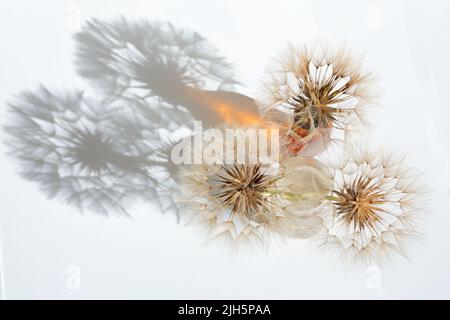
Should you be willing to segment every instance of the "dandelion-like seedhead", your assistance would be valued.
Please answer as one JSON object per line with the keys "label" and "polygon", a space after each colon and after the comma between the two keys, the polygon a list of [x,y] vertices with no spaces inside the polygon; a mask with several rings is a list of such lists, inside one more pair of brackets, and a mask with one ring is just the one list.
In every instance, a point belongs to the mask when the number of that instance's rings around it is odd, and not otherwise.
{"label": "dandelion-like seedhead", "polygon": [[[280,123],[285,127],[284,137],[285,143],[293,155],[301,153],[314,156],[324,150],[331,140],[347,139],[349,134],[359,129],[367,126],[365,112],[372,102],[374,97],[371,89],[371,74],[363,71],[358,61],[354,58],[349,50],[343,48],[335,50],[330,47],[309,47],[297,48],[291,45],[283,57],[277,60],[275,69],[268,72],[268,78],[264,85],[265,97],[261,102],[262,109],[268,120]],[[316,144],[315,148],[304,150],[312,144]]]}
{"label": "dandelion-like seedhead", "polygon": [[338,257],[348,263],[362,264],[366,265],[383,263],[389,257],[395,253],[405,256],[408,242],[419,239],[419,233],[417,229],[423,210],[421,202],[423,192],[418,185],[417,177],[410,168],[405,167],[404,160],[384,152],[353,151],[338,163],[334,163],[333,170],[335,183],[328,207],[321,215],[324,225],[324,231],[320,238],[321,245],[333,251]]}
{"label": "dandelion-like seedhead", "polygon": [[331,179],[325,167],[315,159],[290,159],[287,163],[270,162],[251,164],[229,164],[195,165],[183,168],[180,175],[181,193],[188,210],[188,224],[202,227],[206,230],[209,240],[221,240],[228,244],[230,249],[254,247],[266,247],[275,239],[281,239],[286,237],[301,238],[307,238],[317,233],[320,229],[321,220],[316,209],[320,206],[331,189]]}
{"label": "dandelion-like seedhead", "polygon": [[243,164],[223,165],[220,171],[211,177],[210,181],[212,189],[212,194],[218,197],[222,202],[225,207],[231,207],[231,214],[240,213],[245,215],[250,218],[261,211],[266,211],[269,209],[262,207],[270,205],[265,200],[265,195],[270,191],[270,187],[276,177],[271,178],[263,172],[261,162],[253,165],[247,164]]}
{"label": "dandelion-like seedhead", "polygon": [[21,174],[25,179],[35,182],[47,196],[75,206],[82,212],[89,211],[105,215],[129,215],[129,209],[138,200],[157,200],[173,190],[169,190],[171,185],[168,163],[161,158],[161,147],[155,124],[127,107],[140,102],[126,99],[106,102],[88,98],[80,91],[72,91],[53,93],[43,86],[34,91],[24,91],[11,103],[8,111],[9,119],[4,128],[8,136],[7,144],[10,156],[16,160],[19,165]]}

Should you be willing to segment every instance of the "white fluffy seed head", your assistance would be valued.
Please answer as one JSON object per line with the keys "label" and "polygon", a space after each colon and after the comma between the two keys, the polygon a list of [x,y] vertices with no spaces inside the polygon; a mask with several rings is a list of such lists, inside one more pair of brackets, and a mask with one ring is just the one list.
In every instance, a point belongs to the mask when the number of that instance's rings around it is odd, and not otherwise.
{"label": "white fluffy seed head", "polygon": [[420,239],[419,225],[424,213],[424,209],[422,205],[424,190],[413,171],[405,165],[404,159],[385,152],[381,150],[374,152],[353,149],[338,161],[330,164],[334,178],[334,186],[328,207],[320,215],[323,220],[323,230],[318,238],[321,247],[326,249],[347,265],[369,265],[376,264],[381,265],[387,259],[396,254],[406,256],[406,249],[410,241]]}
{"label": "white fluffy seed head", "polygon": [[[374,96],[372,86],[373,78],[371,74],[362,70],[359,60],[355,58],[349,50],[345,48],[334,49],[329,45],[310,47],[297,47],[290,45],[284,54],[275,61],[274,65],[267,73],[267,79],[263,82],[264,92],[260,104],[262,111],[270,121],[277,122],[281,119],[286,128],[287,144],[293,154],[301,154],[308,145],[315,144],[314,152],[306,151],[306,155],[314,155],[322,151],[330,141],[347,140],[355,133],[363,131],[369,127],[367,112],[373,104]],[[320,141],[320,149],[316,146]]]}
{"label": "white fluffy seed head", "polygon": [[279,163],[239,164],[191,165],[183,168],[180,175],[181,193],[182,197],[180,201],[186,205],[185,218],[189,225],[198,227],[207,234],[208,241],[221,242],[232,251],[239,249],[253,249],[257,247],[267,248],[275,240],[279,240],[287,237],[302,238],[308,238],[316,234],[320,229],[321,220],[318,216],[317,208],[324,202],[324,198],[330,191],[332,181],[327,170],[321,163],[312,159],[295,158]]}

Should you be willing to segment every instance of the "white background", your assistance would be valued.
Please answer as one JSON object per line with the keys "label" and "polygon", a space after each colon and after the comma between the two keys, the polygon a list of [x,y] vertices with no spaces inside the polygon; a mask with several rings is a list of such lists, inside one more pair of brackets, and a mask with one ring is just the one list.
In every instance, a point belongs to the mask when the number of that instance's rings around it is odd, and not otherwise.
{"label": "white background", "polygon": [[[201,236],[175,223],[174,217],[162,215],[150,206],[140,207],[133,220],[81,215],[71,208],[46,199],[33,185],[22,180],[15,174],[13,163],[3,155],[4,147],[0,146],[0,229],[5,298],[268,298],[272,299],[325,298],[450,298],[450,148],[448,82],[450,71],[450,3],[446,1],[282,1],[178,1],[132,0],[74,1],[51,0],[31,1],[16,0],[0,2],[0,113],[3,114],[7,101],[20,90],[43,83],[51,87],[86,88],[86,83],[76,75],[72,66],[73,43],[71,36],[85,19],[93,17],[109,18],[119,15],[167,20],[176,25],[196,30],[212,42],[236,65],[240,79],[246,86],[244,93],[253,95],[268,60],[290,41],[299,43],[324,37],[343,42],[365,57],[364,64],[378,75],[379,107],[370,144],[388,146],[398,152],[407,154],[409,159],[425,176],[432,194],[424,244],[411,247],[410,260],[398,259],[381,270],[346,271],[306,242],[291,241],[268,252],[231,256],[214,246],[205,247]],[[80,275],[79,287],[71,280]]]}

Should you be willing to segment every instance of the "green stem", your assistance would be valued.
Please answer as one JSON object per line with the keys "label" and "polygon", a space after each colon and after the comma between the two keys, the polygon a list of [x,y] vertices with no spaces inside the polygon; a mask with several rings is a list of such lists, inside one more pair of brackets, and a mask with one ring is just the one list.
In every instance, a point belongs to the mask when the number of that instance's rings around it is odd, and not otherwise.
{"label": "green stem", "polygon": [[277,190],[270,190],[266,191],[261,194],[265,196],[279,195],[285,199],[288,200],[293,201],[314,200],[321,200],[325,199],[330,200],[336,200],[336,198],[329,196],[325,196],[325,197],[319,193],[307,192],[300,194],[296,194],[292,192],[284,192]]}

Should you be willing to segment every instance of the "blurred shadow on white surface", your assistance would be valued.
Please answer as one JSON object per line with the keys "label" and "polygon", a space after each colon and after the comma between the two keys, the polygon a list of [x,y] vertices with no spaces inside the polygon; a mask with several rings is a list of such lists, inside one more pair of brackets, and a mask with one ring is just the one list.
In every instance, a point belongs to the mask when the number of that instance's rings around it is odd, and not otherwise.
{"label": "blurred shadow on white surface", "polygon": [[21,176],[38,184],[41,190],[50,198],[54,198],[75,206],[82,212],[89,211],[109,216],[114,215],[129,215],[131,207],[139,200],[157,202],[163,211],[169,209],[174,203],[163,203],[171,193],[174,182],[171,176],[174,169],[163,152],[170,147],[159,136],[158,130],[169,119],[163,119],[158,114],[157,109],[152,109],[138,100],[123,98],[112,101],[90,99],[82,91],[70,91],[52,92],[42,86],[36,90],[21,92],[14,102],[10,103],[8,124],[4,127],[7,138],[5,142],[9,150],[9,154],[19,166]]}
{"label": "blurred shadow on white surface", "polygon": [[107,94],[122,94],[128,90],[140,90],[148,96],[154,96],[167,100],[176,100],[174,93],[180,92],[186,86],[208,89],[231,87],[238,83],[233,77],[233,71],[231,66],[206,39],[196,32],[175,28],[170,22],[151,22],[144,20],[135,21],[123,18],[108,21],[95,19],[89,20],[82,29],[74,38],[77,42],[76,63],[78,73]]}

